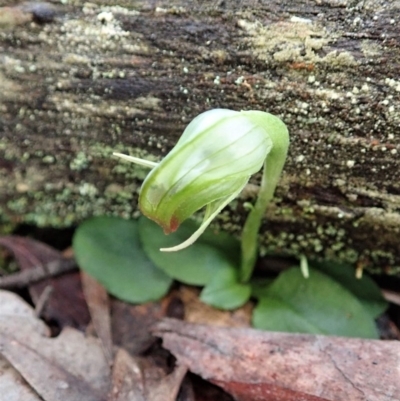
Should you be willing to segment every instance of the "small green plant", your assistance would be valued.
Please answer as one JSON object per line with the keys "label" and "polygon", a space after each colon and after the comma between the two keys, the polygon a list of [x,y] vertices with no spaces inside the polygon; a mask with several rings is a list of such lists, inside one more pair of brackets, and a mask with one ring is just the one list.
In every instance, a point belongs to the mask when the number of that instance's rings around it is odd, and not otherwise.
{"label": "small green plant", "polygon": [[[377,336],[373,320],[386,307],[378,288],[367,278],[355,282],[346,276],[343,284],[336,273],[341,270],[340,266],[332,270],[329,264],[310,263],[310,269],[304,256],[301,261],[302,271],[310,276],[305,280],[297,267],[284,272],[274,281],[262,284],[250,281],[258,253],[258,232],[266,209],[273,196],[286,159],[289,143],[288,129],[279,118],[265,112],[216,109],[201,114],[188,125],[175,147],[159,164],[118,153],[114,155],[128,161],[137,163],[151,169],[142,186],[139,198],[139,208],[145,216],[134,222],[112,217],[98,217],[84,222],[77,230],[73,243],[79,265],[104,284],[110,293],[129,302],[142,302],[158,299],[168,292],[172,279],[188,284],[203,286],[201,300],[220,309],[231,309],[242,306],[251,296],[259,301],[253,315],[253,326],[264,329],[372,337]],[[245,222],[240,242],[224,233],[215,233],[208,226],[219,212],[241,192],[252,174],[258,172],[262,167],[263,171],[258,197]],[[198,224],[188,218],[205,207],[202,223]],[[368,291],[360,290],[362,285],[368,286]]]}
{"label": "small green plant", "polygon": [[272,198],[286,159],[289,143],[288,129],[280,119],[268,113],[257,111],[247,111],[237,112],[225,109],[215,109],[201,114],[189,124],[175,147],[159,164],[114,152],[114,155],[129,161],[153,168],[143,184],[139,199],[139,206],[143,214],[163,227],[166,234],[176,231],[181,223],[201,208],[206,207],[203,223],[185,242],[173,247],[159,249],[163,251],[179,251],[192,244],[204,231],[218,213],[231,201],[237,197],[247,183],[251,175],[257,172],[264,166],[260,189],[257,200],[248,217],[243,229],[241,245],[242,254],[241,261],[240,281],[245,283],[249,281],[254,267],[257,255],[257,236],[265,210]]}

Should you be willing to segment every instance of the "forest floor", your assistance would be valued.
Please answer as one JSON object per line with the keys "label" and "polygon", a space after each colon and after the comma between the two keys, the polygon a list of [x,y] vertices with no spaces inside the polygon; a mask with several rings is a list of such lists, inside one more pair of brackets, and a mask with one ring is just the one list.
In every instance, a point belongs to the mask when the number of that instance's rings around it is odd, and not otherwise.
{"label": "forest floor", "polygon": [[[333,400],[400,400],[400,315],[399,296],[394,289],[399,288],[399,279],[378,278],[378,284],[387,289],[392,301],[388,310],[376,320],[380,340],[260,331],[251,328],[251,313],[254,305],[251,301],[235,311],[220,311],[200,302],[198,288],[176,283],[161,301],[137,305],[126,303],[108,295],[101,285],[75,265],[70,247],[72,231],[36,230],[24,228],[12,236],[1,237],[3,270],[0,282],[0,388],[3,399],[25,401],[92,401],[182,401]],[[275,261],[275,268],[285,268],[285,259]],[[52,276],[53,270],[59,270],[58,275]]]}

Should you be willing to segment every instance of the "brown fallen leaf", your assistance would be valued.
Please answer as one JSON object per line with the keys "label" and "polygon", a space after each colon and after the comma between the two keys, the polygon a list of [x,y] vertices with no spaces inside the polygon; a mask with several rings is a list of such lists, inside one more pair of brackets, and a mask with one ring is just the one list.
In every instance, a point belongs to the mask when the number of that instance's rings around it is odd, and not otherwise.
{"label": "brown fallen leaf", "polygon": [[106,290],[99,282],[89,275],[82,271],[81,274],[82,285],[84,294],[89,310],[95,331],[101,342],[105,356],[110,366],[112,365],[113,359],[113,348],[111,332],[111,328],[110,307],[108,295]]}
{"label": "brown fallen leaf", "polygon": [[1,398],[7,401],[43,401],[30,387],[24,380],[20,374],[4,359],[0,358],[0,380]]}
{"label": "brown fallen leaf", "polygon": [[177,397],[180,387],[185,376],[188,370],[186,366],[178,365],[171,374],[167,375],[161,380],[159,382],[147,387],[147,394],[146,401],[175,401]]}
{"label": "brown fallen leaf", "polygon": [[113,365],[112,382],[112,388],[107,401],[146,401],[144,397],[144,381],[141,368],[137,362],[128,352],[121,348],[118,348]]}
{"label": "brown fallen leaf", "polygon": [[[51,293],[46,301],[41,315],[48,320],[54,320],[62,327],[67,325],[81,329],[86,327],[90,319],[88,309],[83,294],[80,279],[79,272],[73,272],[57,277],[45,279],[38,283],[29,286],[29,291],[35,305],[40,300],[43,293],[48,287],[52,288]],[[28,238],[17,236],[5,236],[0,238],[0,245],[4,247],[13,254],[21,270],[28,270],[39,265],[43,265],[62,258],[62,254],[55,249],[41,242]]]}
{"label": "brown fallen leaf", "polygon": [[172,293],[159,301],[150,302],[143,304],[134,305],[123,302],[111,297],[112,337],[115,344],[126,349],[131,355],[139,355],[148,349],[158,339],[152,334],[151,329],[155,323],[167,316],[171,316],[169,313],[170,306],[174,301],[174,297]]}
{"label": "brown fallen leaf", "polygon": [[28,336],[31,331],[39,333],[44,336],[50,336],[50,331],[44,323],[36,317],[35,312],[30,305],[25,302],[17,295],[11,292],[0,290],[0,331],[10,334],[17,332],[21,333],[25,332]]}
{"label": "brown fallen leaf", "polygon": [[61,400],[70,401],[74,401],[80,399],[87,401],[99,401],[107,399],[100,392],[91,387],[89,383],[81,378],[72,374],[58,362],[47,358],[38,350],[31,347],[25,343],[19,341],[12,336],[0,332],[0,341],[1,353],[9,362],[14,367],[45,401]]}
{"label": "brown fallen leaf", "polygon": [[[0,291],[0,371],[8,374],[0,382],[10,381],[10,374],[14,377],[12,391],[3,392],[0,396],[7,394],[7,401],[12,400],[10,394],[36,394],[45,401],[75,401],[79,400],[94,401],[175,401],[187,368],[183,366],[179,366],[169,374],[170,369],[165,358],[160,358],[160,354],[165,355],[167,351],[159,349],[145,359],[130,356],[126,350],[121,349],[117,351],[112,375],[98,339],[86,336],[73,328],[65,328],[57,338],[50,338],[46,327],[35,315],[31,307],[15,294],[5,291]],[[91,303],[96,302],[95,309],[100,305],[99,310],[107,313],[107,308],[103,306],[104,296],[103,289],[89,278],[85,278],[87,293]],[[17,401],[39,401],[33,397]],[[186,401],[194,400],[186,397]]]}
{"label": "brown fallen leaf", "polygon": [[116,355],[113,367],[113,380],[112,390],[107,401],[175,401],[183,379],[187,372],[187,368],[182,366],[176,367],[174,371],[168,375],[156,365],[155,361],[131,356],[124,350],[120,348]]}
{"label": "brown fallen leaf", "polygon": [[[38,320],[35,315],[34,311],[29,305],[22,301],[20,297],[11,292],[5,291],[0,291],[0,332],[11,334],[17,331],[22,332],[24,329],[28,336],[32,331],[37,332],[44,336],[48,336],[50,332],[43,322]],[[40,398],[34,390],[29,386],[18,372],[0,354],[0,398],[9,401],[40,401]]]}
{"label": "brown fallen leaf", "polygon": [[12,388],[6,389],[2,387],[0,397],[5,396],[7,401],[12,400],[10,394],[27,390],[26,383],[30,385],[43,400],[48,401],[64,400],[63,401],[89,400],[98,401],[105,400],[110,387],[110,371],[101,349],[99,341],[95,338],[86,337],[80,332],[71,328],[65,328],[57,338],[51,338],[47,336],[49,331],[40,320],[35,317],[34,312],[20,297],[6,291],[0,291],[0,361],[6,360],[24,379],[21,388],[15,379],[12,383]]}
{"label": "brown fallen leaf", "polygon": [[163,346],[172,352],[180,364],[188,366],[191,371],[222,387],[240,401],[313,401],[320,400],[343,401],[372,401],[400,400],[400,342],[371,340],[326,336],[264,332],[252,329],[222,328],[191,324],[171,319],[165,319],[155,326],[155,334],[163,338]]}

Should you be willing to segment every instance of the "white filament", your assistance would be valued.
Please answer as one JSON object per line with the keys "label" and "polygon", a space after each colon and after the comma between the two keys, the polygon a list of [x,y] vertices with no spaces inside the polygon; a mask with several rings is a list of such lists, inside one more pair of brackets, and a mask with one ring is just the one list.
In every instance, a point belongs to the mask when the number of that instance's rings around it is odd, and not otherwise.
{"label": "white filament", "polygon": [[115,152],[114,151],[113,155],[127,161],[132,162],[136,164],[144,166],[152,169],[152,168],[156,167],[159,163],[153,162],[135,157]]}

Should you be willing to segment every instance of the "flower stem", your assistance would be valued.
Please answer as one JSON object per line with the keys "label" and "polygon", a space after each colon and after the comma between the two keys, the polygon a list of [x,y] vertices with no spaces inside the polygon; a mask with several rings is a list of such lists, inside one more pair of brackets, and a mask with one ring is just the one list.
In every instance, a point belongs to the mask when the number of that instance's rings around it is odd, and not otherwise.
{"label": "flower stem", "polygon": [[288,132],[285,125],[276,117],[269,115],[273,118],[269,127],[268,132],[273,144],[273,146],[264,163],[263,173],[260,188],[256,202],[249,214],[244,225],[241,240],[241,253],[242,255],[240,277],[242,283],[248,282],[252,275],[258,254],[258,233],[267,207],[272,199],[282,171],[286,159],[289,143],[289,139]]}

